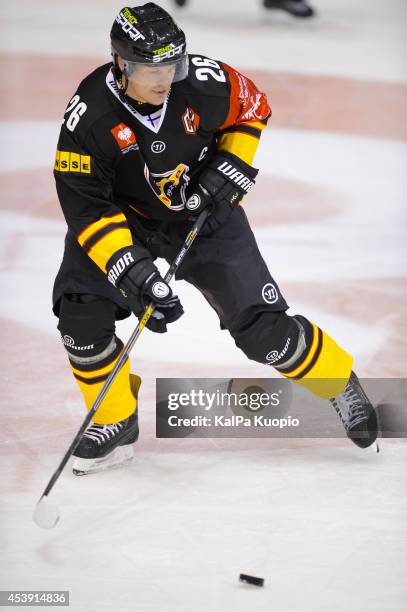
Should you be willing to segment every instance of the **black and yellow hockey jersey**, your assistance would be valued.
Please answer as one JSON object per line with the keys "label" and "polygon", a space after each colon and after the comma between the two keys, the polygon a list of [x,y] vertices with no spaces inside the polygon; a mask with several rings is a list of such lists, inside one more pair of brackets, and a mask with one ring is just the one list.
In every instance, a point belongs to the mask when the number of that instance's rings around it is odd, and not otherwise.
{"label": "black and yellow hockey jersey", "polygon": [[107,262],[114,252],[133,243],[131,228],[134,216],[169,222],[185,221],[189,215],[184,206],[200,174],[209,160],[218,150],[231,152],[251,165],[258,144],[258,140],[271,112],[265,94],[258,90],[251,80],[224,63],[196,55],[189,55],[190,65],[188,78],[174,84],[163,106],[137,110],[137,102],[133,104],[121,94],[111,64],[102,65],[84,79],[67,106],[57,148],[54,172],[59,199],[69,228],[90,258],[105,272]]}

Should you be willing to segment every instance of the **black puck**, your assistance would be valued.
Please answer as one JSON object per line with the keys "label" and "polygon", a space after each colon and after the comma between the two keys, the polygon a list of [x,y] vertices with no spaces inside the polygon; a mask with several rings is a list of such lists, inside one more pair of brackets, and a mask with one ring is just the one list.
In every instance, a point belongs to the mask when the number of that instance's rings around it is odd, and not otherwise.
{"label": "black puck", "polygon": [[240,574],[239,577],[239,581],[242,582],[253,585],[261,587],[264,585],[264,579],[262,578],[257,577],[244,574]]}

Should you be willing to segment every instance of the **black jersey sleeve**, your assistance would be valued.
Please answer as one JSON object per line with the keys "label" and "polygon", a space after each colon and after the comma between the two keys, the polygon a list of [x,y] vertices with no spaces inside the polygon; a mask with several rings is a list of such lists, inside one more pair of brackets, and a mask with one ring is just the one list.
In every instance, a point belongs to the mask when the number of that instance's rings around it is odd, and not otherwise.
{"label": "black jersey sleeve", "polygon": [[[60,133],[55,160],[54,173],[59,200],[68,226],[91,259],[106,273],[106,262],[120,248],[133,244],[132,236],[125,216],[119,207],[115,205],[113,198],[113,185],[115,177],[115,167],[117,160],[117,153],[112,140],[106,134],[101,121],[90,122],[86,116],[87,106],[86,102],[80,102],[81,97],[76,94],[69,104]],[[72,102],[79,99],[76,106],[72,107]]]}

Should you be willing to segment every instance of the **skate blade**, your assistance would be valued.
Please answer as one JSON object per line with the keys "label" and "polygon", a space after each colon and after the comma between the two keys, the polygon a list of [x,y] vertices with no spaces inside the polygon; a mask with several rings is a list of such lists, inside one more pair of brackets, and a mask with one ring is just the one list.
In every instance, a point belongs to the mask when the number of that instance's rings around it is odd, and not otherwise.
{"label": "skate blade", "polygon": [[127,444],[129,445],[120,446],[115,449],[105,457],[94,459],[87,459],[76,457],[74,457],[73,466],[72,470],[74,475],[79,476],[91,474],[110,469],[120,467],[130,462],[134,459],[134,449],[132,444]]}

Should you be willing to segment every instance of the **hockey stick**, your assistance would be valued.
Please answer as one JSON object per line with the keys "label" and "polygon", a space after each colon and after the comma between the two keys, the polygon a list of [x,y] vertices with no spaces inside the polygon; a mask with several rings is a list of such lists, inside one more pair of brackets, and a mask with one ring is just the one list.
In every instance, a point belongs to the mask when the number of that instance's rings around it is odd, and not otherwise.
{"label": "hockey stick", "polygon": [[[131,351],[152,314],[155,308],[154,304],[150,303],[145,310],[143,315],[136,328],[130,337],[121,354],[115,366],[111,372],[83,422],[78,432],[68,450],[50,480],[43,492],[41,497],[37,504],[33,514],[33,520],[40,527],[47,529],[54,528],[60,518],[60,513],[57,505],[48,503],[48,497],[68,461],[75,450],[85,430],[104,399],[116,376],[128,358]],[[206,207],[200,214],[186,238],[182,247],[177,256],[169,268],[164,278],[166,283],[170,282],[181,264],[184,258],[205,222],[208,215],[208,210]]]}

